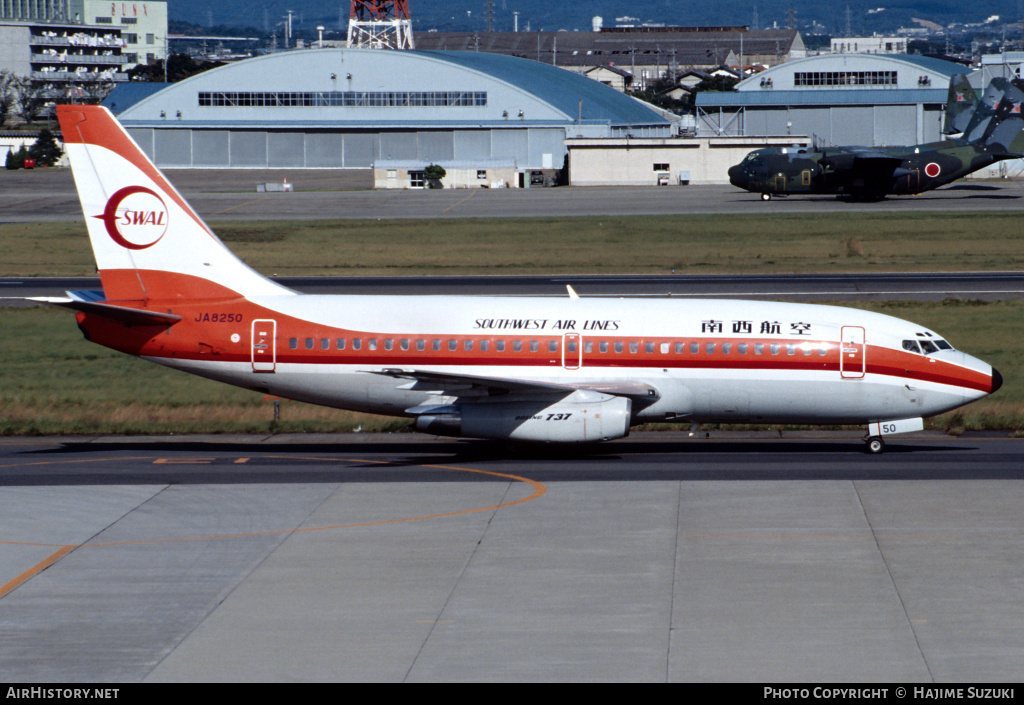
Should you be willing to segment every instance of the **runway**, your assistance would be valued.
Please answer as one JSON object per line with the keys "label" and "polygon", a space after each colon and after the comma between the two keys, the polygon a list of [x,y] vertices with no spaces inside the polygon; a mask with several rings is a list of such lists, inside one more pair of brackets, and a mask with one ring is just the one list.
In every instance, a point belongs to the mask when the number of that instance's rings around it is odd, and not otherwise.
{"label": "runway", "polygon": [[[312,294],[395,295],[567,296],[567,285],[583,297],[677,297],[732,298],[803,301],[889,300],[943,300],[949,298],[983,300],[1016,299],[1024,297],[1024,272],[970,272],[803,275],[616,275],[329,277],[275,277],[275,281],[302,292]],[[100,290],[99,277],[0,277],[0,297],[27,297],[62,296],[69,290]],[[0,306],[23,303],[0,298]]]}
{"label": "runway", "polygon": [[7,438],[0,441],[0,679],[10,682],[338,681],[599,681],[890,682],[1019,681],[1024,675],[1024,611],[1020,606],[1024,440],[988,435],[950,437],[929,433],[893,440],[884,456],[866,456],[856,435],[840,432],[773,434],[713,433],[710,439],[669,432],[640,434],[589,449],[512,448],[485,442],[438,440],[416,434],[387,435],[155,438]]}
{"label": "runway", "polygon": [[[524,189],[372,190],[372,181],[367,172],[356,170],[197,170],[165,170],[169,179],[203,218],[210,221],[424,218],[553,217],[595,215],[782,214],[793,213],[897,213],[919,211],[942,212],[1021,210],[1024,206],[1024,183],[1017,181],[962,181],[918,196],[892,197],[876,203],[856,203],[825,196],[778,198],[766,203],[757,195],[726,185],[671,187],[569,187]],[[70,171],[65,170],[5,171],[0,199],[0,223],[81,222],[83,218]],[[256,184],[285,179],[296,189],[291,193],[256,193]]]}

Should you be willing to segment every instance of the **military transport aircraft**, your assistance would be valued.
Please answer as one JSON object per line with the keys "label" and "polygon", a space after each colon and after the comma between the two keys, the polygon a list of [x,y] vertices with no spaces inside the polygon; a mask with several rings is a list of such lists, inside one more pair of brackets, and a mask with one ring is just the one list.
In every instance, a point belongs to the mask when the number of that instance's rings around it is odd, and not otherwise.
{"label": "military transport aircraft", "polygon": [[997,391],[1003,379],[989,364],[959,351],[930,329],[890,316],[831,306],[753,301],[585,298],[568,291],[565,298],[443,296],[303,295],[260,276],[230,252],[104,107],[59,105],[57,112],[104,290],[36,300],[71,308],[87,340],[167,366],[263,393],[334,407],[413,418],[417,430],[439,435],[552,442],[589,442],[625,437],[633,424],[649,421],[860,424],[867,427],[868,451],[881,452],[885,435],[922,429],[924,417],[953,409]]}
{"label": "military transport aircraft", "polygon": [[1019,85],[1000,79],[994,80],[979,101],[962,76],[953,76],[950,88],[950,100],[956,106],[947,115],[944,131],[952,133],[963,131],[962,136],[942,141],[902,147],[834,147],[817,149],[800,147],[766,148],[753,151],[739,164],[728,169],[730,181],[736,187],[760,194],[763,200],[795,194],[835,194],[861,200],[879,200],[890,194],[916,194],[942,186],[999,161],[1024,156],[1024,117],[1021,112],[1024,95]]}

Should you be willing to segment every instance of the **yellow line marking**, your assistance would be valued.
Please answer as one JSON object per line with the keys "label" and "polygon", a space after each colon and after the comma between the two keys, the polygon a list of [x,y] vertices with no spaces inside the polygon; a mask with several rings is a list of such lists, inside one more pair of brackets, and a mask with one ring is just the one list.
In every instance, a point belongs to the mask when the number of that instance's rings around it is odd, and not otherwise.
{"label": "yellow line marking", "polygon": [[213,462],[214,458],[183,458],[179,459],[173,458],[158,458],[153,461],[153,464],[193,465],[196,464],[209,464]]}
{"label": "yellow line marking", "polygon": [[79,546],[65,545],[46,559],[2,586],[0,586],[0,597],[1,599],[36,575],[40,573],[77,548]]}
{"label": "yellow line marking", "polygon": [[[540,498],[547,492],[546,486],[539,482],[521,476],[456,466],[419,464],[423,468],[468,472],[522,482],[533,488],[533,492],[529,496],[495,505],[435,514],[319,527],[312,527],[244,533],[157,539],[103,543],[92,543],[69,547],[68,552],[77,548],[95,548],[119,546],[223,539],[264,536],[357,528],[428,520],[496,510],[521,504]],[[287,460],[308,460],[322,462],[337,462],[388,465],[393,461],[358,459],[290,456],[262,456],[270,459]],[[86,461],[47,461],[32,464],[58,464],[64,462],[98,462],[112,460],[109,458]],[[52,544],[35,544],[24,542],[0,541],[0,545],[18,545],[27,546]]]}
{"label": "yellow line marking", "polygon": [[475,195],[475,192],[479,189],[471,189],[470,194],[466,197],[458,201],[447,208],[444,209],[440,212],[443,214],[467,201]]}
{"label": "yellow line marking", "polygon": [[268,199],[262,198],[264,199],[256,199],[242,202],[235,205],[213,213],[209,214],[208,218],[209,217],[217,216],[234,210],[245,206],[254,204],[259,203]]}
{"label": "yellow line marking", "polygon": [[234,461],[234,464],[244,464],[246,463],[251,459],[247,457],[245,458],[240,458]]}

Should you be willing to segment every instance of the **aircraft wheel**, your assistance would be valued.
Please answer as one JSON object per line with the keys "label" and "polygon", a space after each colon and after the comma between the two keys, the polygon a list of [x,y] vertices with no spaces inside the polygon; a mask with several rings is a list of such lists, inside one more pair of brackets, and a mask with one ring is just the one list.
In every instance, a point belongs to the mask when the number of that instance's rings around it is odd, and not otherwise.
{"label": "aircraft wheel", "polygon": [[762,193],[761,196],[761,200],[765,201],[769,201],[772,197],[770,193]]}
{"label": "aircraft wheel", "polygon": [[882,438],[877,436],[868,438],[866,442],[866,452],[870,454],[881,454],[885,448],[885,444]]}

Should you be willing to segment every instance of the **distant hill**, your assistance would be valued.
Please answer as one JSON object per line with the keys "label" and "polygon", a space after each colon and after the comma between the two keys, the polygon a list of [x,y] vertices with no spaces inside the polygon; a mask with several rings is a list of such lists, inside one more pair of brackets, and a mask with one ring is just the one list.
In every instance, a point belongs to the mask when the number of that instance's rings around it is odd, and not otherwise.
{"label": "distant hill", "polygon": [[[845,35],[847,20],[854,35],[887,32],[901,26],[914,26],[913,17],[944,25],[952,23],[979,23],[996,14],[1006,23],[1024,13],[1021,0],[845,0],[717,0],[713,2],[695,2],[691,0],[650,0],[644,3],[620,0],[493,0],[495,30],[511,31],[517,10],[519,30],[590,30],[593,16],[602,16],[605,26],[616,25],[616,18],[633,17],[632,24],[655,23],[690,26],[727,25],[787,26],[787,9],[794,8],[797,27],[806,33],[814,21],[825,34]],[[283,0],[168,0],[170,18],[205,26],[250,26],[268,34],[293,10],[293,29],[310,33],[320,24],[329,30],[344,31],[350,9],[350,1]],[[414,31],[485,31],[486,25],[484,0],[409,0]]]}

